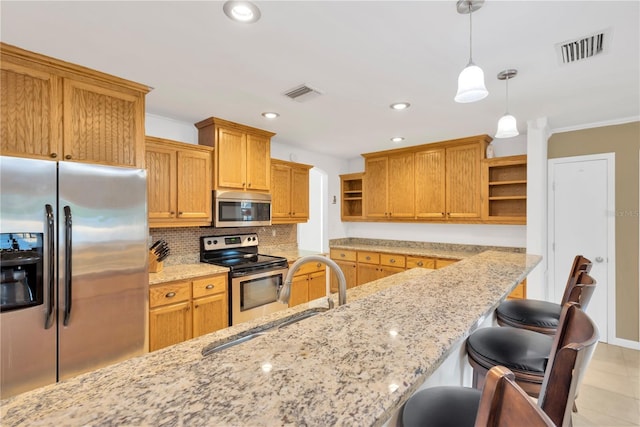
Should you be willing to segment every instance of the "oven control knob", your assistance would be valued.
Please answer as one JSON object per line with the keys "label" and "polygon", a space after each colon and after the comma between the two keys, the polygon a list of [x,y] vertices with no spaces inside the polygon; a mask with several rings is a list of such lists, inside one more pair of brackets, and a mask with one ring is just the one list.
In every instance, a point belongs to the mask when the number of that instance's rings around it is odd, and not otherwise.
{"label": "oven control knob", "polygon": [[256,237],[252,237],[252,240],[255,241],[256,239]]}
{"label": "oven control knob", "polygon": [[217,239],[216,241],[215,239],[213,242],[214,245],[217,245],[218,243]]}
{"label": "oven control knob", "polygon": [[211,239],[210,241],[209,239],[207,242],[207,245],[211,245],[212,243]]}

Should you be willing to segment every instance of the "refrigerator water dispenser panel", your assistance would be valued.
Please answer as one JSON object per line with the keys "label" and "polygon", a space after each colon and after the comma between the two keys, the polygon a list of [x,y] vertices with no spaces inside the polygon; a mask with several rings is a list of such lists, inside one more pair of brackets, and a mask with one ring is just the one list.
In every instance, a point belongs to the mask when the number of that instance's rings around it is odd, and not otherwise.
{"label": "refrigerator water dispenser panel", "polygon": [[22,309],[43,304],[43,233],[0,233],[0,312]]}

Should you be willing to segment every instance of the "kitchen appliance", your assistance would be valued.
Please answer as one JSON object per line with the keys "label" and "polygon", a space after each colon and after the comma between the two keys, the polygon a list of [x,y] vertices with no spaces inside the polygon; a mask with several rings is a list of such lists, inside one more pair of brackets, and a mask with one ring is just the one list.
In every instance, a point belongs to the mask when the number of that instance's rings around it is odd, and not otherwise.
{"label": "kitchen appliance", "polygon": [[283,304],[277,300],[277,291],[283,284],[288,271],[288,263],[286,259],[281,257],[259,254],[257,233],[247,234],[201,237],[200,242],[200,248],[201,262],[213,264],[229,268],[230,293],[229,298],[229,324],[234,325],[254,319],[270,313],[288,308],[288,304]]}
{"label": "kitchen appliance", "polygon": [[145,344],[147,291],[148,287],[147,259],[148,255],[147,243],[146,172],[142,170],[94,165],[71,162],[58,162],[0,156],[0,398],[5,398],[143,353]]}
{"label": "kitchen appliance", "polygon": [[271,195],[266,193],[259,193],[228,191],[214,191],[213,197],[214,223],[214,227],[231,227],[260,226],[271,225]]}

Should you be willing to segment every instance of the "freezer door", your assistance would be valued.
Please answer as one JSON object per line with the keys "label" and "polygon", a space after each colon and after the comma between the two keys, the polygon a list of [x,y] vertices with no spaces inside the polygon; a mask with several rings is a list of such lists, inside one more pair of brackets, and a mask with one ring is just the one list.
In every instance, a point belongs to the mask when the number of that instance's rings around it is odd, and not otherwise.
{"label": "freezer door", "polygon": [[59,381],[67,378],[144,353],[148,286],[148,276],[146,172],[142,170],[92,165],[62,161],[59,165],[59,294]]}
{"label": "freezer door", "polygon": [[0,313],[0,398],[6,398],[56,381],[56,328],[55,315],[48,315],[48,311],[55,307],[55,259],[49,244],[55,244],[55,221],[48,227],[46,205],[50,205],[54,210],[56,205],[56,162],[0,156],[0,233],[35,233],[42,234],[43,242],[43,277],[44,299],[43,304],[21,309]]}

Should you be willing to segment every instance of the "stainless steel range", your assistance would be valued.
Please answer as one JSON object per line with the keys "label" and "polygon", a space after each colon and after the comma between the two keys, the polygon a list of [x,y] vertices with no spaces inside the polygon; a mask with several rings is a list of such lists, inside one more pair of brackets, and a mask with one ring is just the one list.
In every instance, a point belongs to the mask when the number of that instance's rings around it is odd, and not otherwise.
{"label": "stainless steel range", "polygon": [[246,234],[201,237],[200,244],[201,262],[222,266],[230,269],[229,276],[230,289],[229,300],[229,324],[234,325],[254,319],[270,313],[288,308],[288,304],[283,304],[277,300],[277,291],[283,284],[288,271],[288,263],[286,258],[260,254],[258,252],[258,237],[256,233]]}

